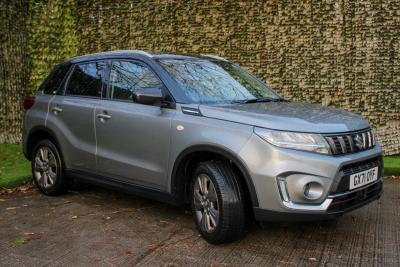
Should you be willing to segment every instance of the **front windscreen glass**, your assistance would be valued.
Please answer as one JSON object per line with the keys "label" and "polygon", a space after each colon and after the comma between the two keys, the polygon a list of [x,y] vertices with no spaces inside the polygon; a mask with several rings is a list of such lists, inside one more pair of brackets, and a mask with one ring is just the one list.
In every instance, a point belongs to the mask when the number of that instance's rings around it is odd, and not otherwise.
{"label": "front windscreen glass", "polygon": [[220,60],[192,59],[159,59],[159,62],[176,81],[180,84],[188,98],[194,103],[230,103],[250,101],[260,99],[269,99],[272,101],[280,99],[280,96],[275,93],[270,87],[256,78],[247,71],[232,63]]}

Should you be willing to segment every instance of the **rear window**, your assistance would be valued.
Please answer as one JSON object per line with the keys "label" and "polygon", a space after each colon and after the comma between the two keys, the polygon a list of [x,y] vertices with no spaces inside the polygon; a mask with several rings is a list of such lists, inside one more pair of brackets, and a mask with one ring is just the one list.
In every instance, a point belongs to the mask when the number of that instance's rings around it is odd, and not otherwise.
{"label": "rear window", "polygon": [[96,97],[101,97],[102,90],[105,84],[105,80],[103,78],[103,71],[105,68],[105,62],[93,62],[89,63],[81,64],[75,66],[68,83],[65,95],[70,95],[85,96]]}
{"label": "rear window", "polygon": [[53,94],[58,91],[63,82],[66,75],[69,70],[70,65],[63,65],[61,66],[57,66],[51,73],[45,81],[41,86],[39,90],[43,91],[45,95],[46,94]]}

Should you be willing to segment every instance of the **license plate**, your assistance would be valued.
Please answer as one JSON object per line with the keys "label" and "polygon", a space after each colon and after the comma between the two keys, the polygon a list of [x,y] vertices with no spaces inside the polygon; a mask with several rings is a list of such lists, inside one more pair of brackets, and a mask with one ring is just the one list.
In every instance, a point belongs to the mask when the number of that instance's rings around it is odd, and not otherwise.
{"label": "license plate", "polygon": [[378,176],[378,167],[374,167],[374,168],[354,174],[350,176],[350,190],[363,186],[377,180]]}

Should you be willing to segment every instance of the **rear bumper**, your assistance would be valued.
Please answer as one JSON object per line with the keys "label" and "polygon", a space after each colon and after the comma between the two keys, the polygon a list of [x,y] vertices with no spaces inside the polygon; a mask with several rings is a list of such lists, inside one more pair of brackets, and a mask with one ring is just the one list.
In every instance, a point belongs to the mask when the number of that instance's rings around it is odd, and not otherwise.
{"label": "rear bumper", "polygon": [[381,178],[380,180],[359,190],[353,192],[351,191],[345,193],[329,196],[332,201],[326,211],[322,212],[300,211],[275,211],[263,209],[255,207],[254,210],[255,217],[257,221],[281,222],[300,221],[305,221],[328,220],[336,218],[346,213],[364,206],[380,198],[383,193],[383,182]]}

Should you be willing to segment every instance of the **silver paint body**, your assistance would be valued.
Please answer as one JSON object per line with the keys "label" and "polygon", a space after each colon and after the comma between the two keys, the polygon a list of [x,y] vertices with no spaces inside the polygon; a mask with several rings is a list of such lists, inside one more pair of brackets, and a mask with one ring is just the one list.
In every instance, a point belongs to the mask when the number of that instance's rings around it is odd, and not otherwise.
{"label": "silver paint body", "polygon": [[[382,151],[379,143],[372,149],[357,153],[339,156],[324,155],[276,147],[263,140],[254,133],[254,126],[281,130],[318,133],[339,133],[369,128],[368,123],[358,115],[338,109],[311,104],[283,102],[225,105],[176,104],[176,108],[163,108],[130,102],[58,95],[45,95],[40,92],[36,95],[36,102],[32,108],[26,112],[23,134],[24,144],[32,128],[44,126],[53,132],[58,141],[67,169],[95,172],[103,176],[167,193],[171,193],[172,171],[179,155],[188,148],[200,145],[205,145],[222,149],[234,155],[248,169],[258,200],[258,208],[267,210],[288,212],[292,210],[308,212],[325,210],[330,189],[337,183],[338,172],[343,165],[361,161],[381,155]],[[301,178],[318,181],[324,185],[324,198],[293,206],[283,203],[277,186],[277,177],[284,175],[290,187],[296,187],[297,180],[295,174],[307,174],[310,178]],[[182,106],[201,110],[202,117],[182,113]],[[109,115],[109,119],[97,118],[102,113]],[[56,112],[55,107],[63,110]],[[302,197],[293,195],[294,199]]]}

